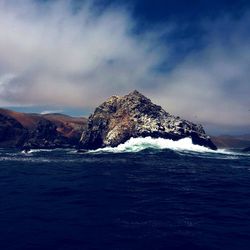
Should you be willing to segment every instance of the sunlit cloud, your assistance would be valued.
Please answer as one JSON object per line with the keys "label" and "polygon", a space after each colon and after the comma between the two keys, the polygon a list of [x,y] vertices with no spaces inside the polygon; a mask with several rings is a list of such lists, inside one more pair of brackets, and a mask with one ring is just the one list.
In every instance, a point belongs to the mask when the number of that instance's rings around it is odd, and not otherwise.
{"label": "sunlit cloud", "polygon": [[159,46],[155,47],[155,32],[150,31],[139,36],[133,33],[133,21],[127,12],[120,8],[112,8],[99,12],[89,3],[74,12],[70,1],[57,1],[45,4],[29,1],[21,2],[17,5],[10,1],[2,1],[0,8],[0,27],[1,31],[0,44],[0,75],[15,74],[16,76],[1,92],[1,98],[22,103],[51,104],[60,104],[74,106],[92,106],[105,97],[116,92],[121,92],[133,89],[137,85],[152,79],[151,72],[156,65],[160,63],[162,50]]}

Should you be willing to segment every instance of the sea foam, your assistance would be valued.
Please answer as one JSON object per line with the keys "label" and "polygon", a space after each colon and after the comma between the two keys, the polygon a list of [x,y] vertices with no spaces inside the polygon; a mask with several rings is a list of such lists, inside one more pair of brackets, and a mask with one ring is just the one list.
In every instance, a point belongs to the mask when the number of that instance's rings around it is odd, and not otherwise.
{"label": "sea foam", "polygon": [[110,147],[100,148],[96,150],[91,150],[87,152],[92,153],[131,153],[135,153],[146,149],[150,149],[161,150],[168,149],[181,152],[188,152],[212,154],[211,156],[215,154],[224,155],[238,156],[240,155],[245,156],[250,155],[245,153],[233,151],[226,149],[212,150],[206,147],[198,145],[193,144],[192,139],[187,137],[179,140],[175,141],[169,139],[157,138],[148,137],[142,138],[143,137],[135,138],[132,137],[127,141],[125,143],[121,144],[116,147]]}
{"label": "sea foam", "polygon": [[21,152],[24,154],[30,154],[35,153],[46,152],[50,152],[54,150],[51,149],[29,149],[31,150],[26,150],[28,151],[24,150]]}
{"label": "sea foam", "polygon": [[185,151],[206,152],[214,152],[214,150],[209,149],[203,146],[198,145],[194,145],[191,138],[184,138],[177,141],[175,141],[168,139],[158,138],[147,137],[143,138],[131,138],[127,141],[125,143],[121,144],[116,147],[107,147],[89,151],[90,152],[98,153],[99,152],[119,153],[128,152],[138,152],[147,149],[157,149],[161,150],[164,149],[168,149],[180,151]]}

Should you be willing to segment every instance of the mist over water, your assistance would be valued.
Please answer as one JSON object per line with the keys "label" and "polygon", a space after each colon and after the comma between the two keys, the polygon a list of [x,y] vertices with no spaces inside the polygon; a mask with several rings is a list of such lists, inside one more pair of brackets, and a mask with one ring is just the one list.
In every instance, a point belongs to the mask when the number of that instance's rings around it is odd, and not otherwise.
{"label": "mist over water", "polygon": [[0,217],[0,249],[143,249],[250,249],[250,155],[236,152],[206,150],[201,147],[190,150],[190,141],[185,139],[174,143],[168,140],[148,139],[132,139],[124,144],[114,148],[112,153],[109,149],[80,153],[72,149],[56,150],[31,150],[28,154],[15,150],[0,149],[0,186],[1,190]]}

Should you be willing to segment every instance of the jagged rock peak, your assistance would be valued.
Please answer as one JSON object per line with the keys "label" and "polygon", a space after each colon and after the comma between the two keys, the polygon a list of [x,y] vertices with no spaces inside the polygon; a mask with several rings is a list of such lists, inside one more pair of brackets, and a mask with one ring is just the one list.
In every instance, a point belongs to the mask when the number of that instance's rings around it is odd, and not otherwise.
{"label": "jagged rock peak", "polygon": [[[146,97],[137,90],[135,90],[131,92],[126,96],[136,96],[146,98]],[[147,99],[148,99],[148,98],[147,97]]]}
{"label": "jagged rock peak", "polygon": [[138,91],[136,90],[133,91],[128,94],[124,96],[124,98],[128,98],[128,99],[130,98],[138,100],[143,100],[141,99],[146,100],[149,102],[151,102],[151,100]]}
{"label": "jagged rock peak", "polygon": [[96,108],[94,113],[89,117],[87,130],[83,132],[80,142],[80,147],[87,149],[94,149],[109,146],[116,146],[124,142],[132,137],[143,137],[150,136],[156,138],[163,138],[177,140],[187,137],[192,138],[193,143],[216,149],[216,147],[205,133],[205,132],[202,126],[179,118],[169,114],[162,107],[151,102],[152,101],[136,90],[122,97],[116,96],[109,97],[103,104]]}

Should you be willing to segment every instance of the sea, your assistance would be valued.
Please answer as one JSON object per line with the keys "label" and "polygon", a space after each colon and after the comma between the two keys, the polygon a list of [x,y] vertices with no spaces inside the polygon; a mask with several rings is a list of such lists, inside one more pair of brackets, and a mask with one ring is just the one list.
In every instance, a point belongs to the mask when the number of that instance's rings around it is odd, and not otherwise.
{"label": "sea", "polygon": [[187,138],[176,142],[164,139],[153,139],[149,137],[132,139],[117,147],[81,152],[74,149],[60,149],[48,150],[36,149],[26,152],[15,149],[0,149],[0,250],[29,250],[33,249],[74,250],[96,249],[119,250],[147,249],[164,250],[170,249],[213,250],[220,249],[231,250],[250,250],[250,154],[234,150],[222,150],[214,151],[192,144],[191,139]]}

